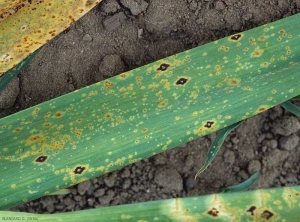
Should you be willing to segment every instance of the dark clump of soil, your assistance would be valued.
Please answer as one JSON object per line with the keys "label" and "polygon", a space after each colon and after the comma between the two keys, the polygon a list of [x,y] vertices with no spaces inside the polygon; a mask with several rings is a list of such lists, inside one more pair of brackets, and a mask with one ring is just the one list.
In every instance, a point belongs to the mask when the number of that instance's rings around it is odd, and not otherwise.
{"label": "dark clump of soil", "polygon": [[[98,6],[60,35],[43,47],[30,64],[18,76],[0,96],[0,116],[5,116],[91,84],[120,73],[208,42],[298,13],[300,9],[300,2],[296,0],[261,0],[239,0],[209,0],[205,1],[197,0],[135,0],[131,1],[119,0],[104,0]],[[14,208],[11,210],[44,213],[60,212],[137,202],[179,197],[200,195],[220,192],[222,188],[237,184],[246,179],[259,169],[263,173],[254,188],[260,188],[295,185],[300,183],[299,119],[278,106],[272,109],[246,120],[233,132],[228,136],[224,145],[210,167],[194,181],[194,176],[204,162],[209,147],[215,137],[215,133],[116,171],[80,184],[71,188],[71,194],[60,196],[47,196]]]}

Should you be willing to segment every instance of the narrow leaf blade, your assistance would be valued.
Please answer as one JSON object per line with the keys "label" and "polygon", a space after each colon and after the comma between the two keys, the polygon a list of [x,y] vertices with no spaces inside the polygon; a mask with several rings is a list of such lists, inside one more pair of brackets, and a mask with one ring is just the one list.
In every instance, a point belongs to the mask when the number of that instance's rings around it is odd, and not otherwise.
{"label": "narrow leaf blade", "polygon": [[280,105],[287,110],[297,116],[300,116],[300,108],[295,105],[289,101],[287,101],[281,104]]}
{"label": "narrow leaf blade", "polygon": [[230,132],[240,125],[241,123],[242,122],[238,122],[236,123],[231,125],[220,130],[218,133],[216,138],[213,142],[208,152],[205,163],[204,164],[196,174],[195,177],[196,178],[205,170],[214,159],[216,156],[224,141]]}
{"label": "narrow leaf blade", "polygon": [[253,175],[243,182],[237,185],[228,187],[229,188],[225,188],[222,192],[226,193],[227,192],[238,192],[243,191],[248,189],[255,183],[256,183],[259,178],[260,174],[259,170],[258,172],[254,173]]}
{"label": "narrow leaf blade", "polygon": [[12,68],[5,73],[4,75],[0,76],[0,92],[3,91],[3,90],[15,76],[17,76],[20,71],[27,66],[27,65],[33,58],[39,50],[37,50],[34,52],[17,65],[16,67]]}

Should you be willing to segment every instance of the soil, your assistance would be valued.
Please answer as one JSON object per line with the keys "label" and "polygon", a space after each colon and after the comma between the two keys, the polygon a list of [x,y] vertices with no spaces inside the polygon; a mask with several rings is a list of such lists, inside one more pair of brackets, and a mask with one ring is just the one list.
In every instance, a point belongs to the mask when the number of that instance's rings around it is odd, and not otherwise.
{"label": "soil", "polygon": [[[300,0],[165,0],[105,0],[81,19],[43,47],[31,62],[18,76],[0,96],[0,117],[8,115],[120,73],[133,69],[162,58],[215,40],[237,32],[246,30],[298,13],[300,9]],[[246,120],[228,136],[218,155],[208,169],[194,181],[194,175],[203,164],[208,150],[216,134],[212,134],[111,173],[82,183],[71,188],[71,194],[58,196],[47,196],[14,208],[11,210],[41,213],[50,213],[61,212],[169,198],[200,195],[220,192],[222,188],[238,184],[260,169],[262,175],[253,188],[260,188],[295,185],[300,183],[300,146],[299,139],[300,119],[278,106],[272,109]]]}

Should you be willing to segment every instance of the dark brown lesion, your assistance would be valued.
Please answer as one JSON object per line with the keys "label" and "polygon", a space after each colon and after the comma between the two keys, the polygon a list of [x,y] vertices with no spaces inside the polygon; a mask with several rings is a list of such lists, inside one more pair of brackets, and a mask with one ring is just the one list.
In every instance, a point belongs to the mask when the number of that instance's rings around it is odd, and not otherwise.
{"label": "dark brown lesion", "polygon": [[181,79],[177,80],[176,85],[183,85],[187,83],[188,79],[184,78],[179,78]]}
{"label": "dark brown lesion", "polygon": [[213,217],[218,217],[219,211],[215,208],[213,208],[207,212],[207,214]]}
{"label": "dark brown lesion", "polygon": [[240,40],[239,39],[243,36],[240,34],[236,34],[230,37],[230,39],[234,41]]}
{"label": "dark brown lesion", "polygon": [[34,161],[40,163],[41,163],[45,162],[48,158],[48,156],[40,156]]}
{"label": "dark brown lesion", "polygon": [[251,216],[254,216],[254,212],[256,209],[256,207],[254,206],[252,206],[246,211],[249,212]]}
{"label": "dark brown lesion", "polygon": [[74,170],[74,174],[81,174],[85,169],[85,167],[79,166],[75,168],[77,169]]}
{"label": "dark brown lesion", "polygon": [[209,128],[211,128],[214,123],[213,121],[207,121],[205,125],[204,126],[204,127]]}
{"label": "dark brown lesion", "polygon": [[158,69],[156,70],[161,71],[166,71],[170,65],[165,63],[162,63]]}
{"label": "dark brown lesion", "polygon": [[268,210],[264,210],[261,215],[261,217],[267,220],[268,220],[274,216],[274,212],[273,214],[272,212]]}

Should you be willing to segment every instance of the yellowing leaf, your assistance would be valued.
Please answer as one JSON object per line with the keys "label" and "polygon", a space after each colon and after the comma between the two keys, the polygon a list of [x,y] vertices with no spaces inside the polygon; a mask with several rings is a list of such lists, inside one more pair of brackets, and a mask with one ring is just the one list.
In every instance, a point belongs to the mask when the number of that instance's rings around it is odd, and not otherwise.
{"label": "yellowing leaf", "polygon": [[102,0],[37,0],[3,0],[5,1],[0,3],[0,76],[7,71],[16,65],[37,49],[60,33],[71,25],[101,1]]}

